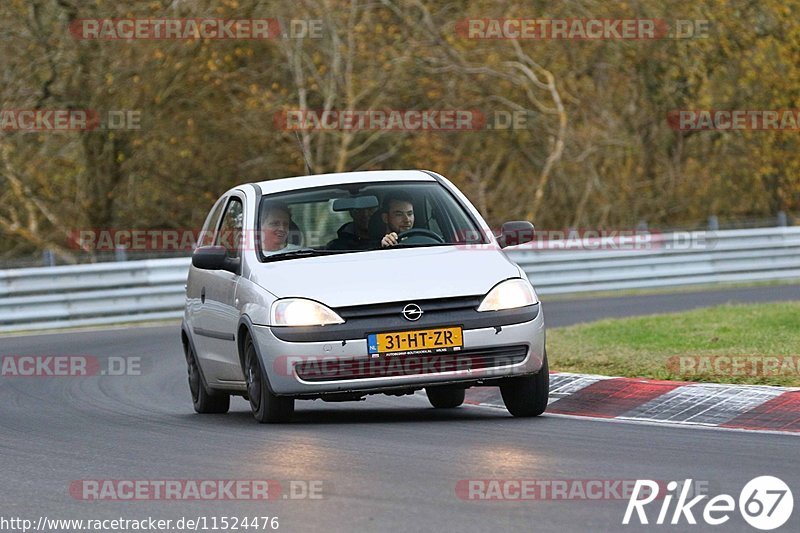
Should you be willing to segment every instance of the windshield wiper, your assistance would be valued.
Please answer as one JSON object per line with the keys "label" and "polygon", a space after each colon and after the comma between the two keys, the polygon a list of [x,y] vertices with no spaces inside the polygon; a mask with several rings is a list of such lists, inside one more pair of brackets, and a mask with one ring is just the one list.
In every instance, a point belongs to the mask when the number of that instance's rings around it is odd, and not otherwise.
{"label": "windshield wiper", "polygon": [[349,252],[346,250],[331,250],[308,248],[302,248],[300,249],[292,250],[269,255],[265,257],[264,262],[268,262],[301,257],[309,257],[321,255],[331,255]]}

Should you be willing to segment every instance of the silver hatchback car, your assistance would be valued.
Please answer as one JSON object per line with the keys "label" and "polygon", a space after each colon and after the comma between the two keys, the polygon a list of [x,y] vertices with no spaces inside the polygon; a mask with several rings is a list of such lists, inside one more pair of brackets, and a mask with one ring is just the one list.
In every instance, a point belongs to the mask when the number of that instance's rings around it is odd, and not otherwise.
{"label": "silver hatchback car", "polygon": [[295,400],[320,398],[327,401],[359,400],[370,394],[405,395],[423,389],[435,408],[456,408],[464,402],[465,389],[475,386],[498,386],[510,414],[525,417],[541,415],[547,406],[549,381],[542,307],[523,270],[504,255],[502,248],[533,240],[533,225],[528,222],[506,222],[496,238],[473,205],[449,180],[431,171],[413,170],[355,172],[288,178],[241,185],[226,192],[213,206],[204,224],[188,276],[185,312],[181,332],[194,408],[199,413],[227,413],[231,394],[246,397],[258,422],[287,422],[293,414]]}

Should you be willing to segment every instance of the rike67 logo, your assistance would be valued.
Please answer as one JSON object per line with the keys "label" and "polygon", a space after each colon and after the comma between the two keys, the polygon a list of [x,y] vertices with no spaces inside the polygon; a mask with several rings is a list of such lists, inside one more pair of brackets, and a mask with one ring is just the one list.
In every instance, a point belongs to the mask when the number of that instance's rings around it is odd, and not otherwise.
{"label": "rike67 logo", "polygon": [[[698,505],[709,495],[700,495],[688,500],[693,480],[687,479],[681,486],[674,480],[667,484],[665,494],[659,492],[660,484],[652,480],[637,480],[627,506],[622,522],[625,525],[638,522],[644,525],[651,523],[653,516],[648,517],[645,507],[657,500],[661,501],[660,509],[654,524],[697,524],[696,512],[707,525],[718,526],[726,523],[737,508],[737,503],[733,496],[726,494],[721,494],[709,499],[704,505]],[[793,508],[793,497],[790,488],[781,479],[771,476],[760,476],[749,481],[741,491],[738,498],[738,509],[744,520],[753,527],[760,530],[773,530],[785,524],[791,516]],[[671,509],[674,496],[678,496],[675,506]]]}

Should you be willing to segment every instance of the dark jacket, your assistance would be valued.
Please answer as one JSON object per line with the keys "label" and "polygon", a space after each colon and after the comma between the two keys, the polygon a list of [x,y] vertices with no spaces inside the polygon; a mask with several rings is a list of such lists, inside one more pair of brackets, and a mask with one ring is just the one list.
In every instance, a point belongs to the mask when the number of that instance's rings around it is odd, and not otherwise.
{"label": "dark jacket", "polygon": [[340,227],[337,233],[337,238],[329,242],[326,246],[327,249],[334,250],[364,250],[378,248],[379,241],[367,238],[360,238],[355,231],[355,227],[353,222],[349,222]]}

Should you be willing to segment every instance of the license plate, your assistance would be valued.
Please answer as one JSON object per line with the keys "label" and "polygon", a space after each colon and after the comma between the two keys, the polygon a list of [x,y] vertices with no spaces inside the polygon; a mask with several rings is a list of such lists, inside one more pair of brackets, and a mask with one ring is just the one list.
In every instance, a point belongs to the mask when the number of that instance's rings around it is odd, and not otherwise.
{"label": "license plate", "polygon": [[446,352],[459,351],[463,346],[462,327],[446,327],[421,330],[371,334],[367,338],[368,350],[370,355],[381,354],[392,354],[396,355],[413,354],[442,353]]}

